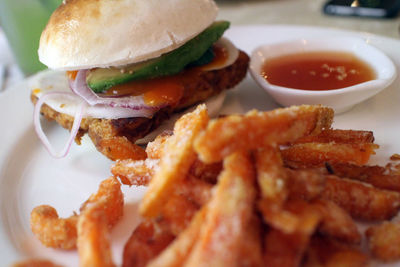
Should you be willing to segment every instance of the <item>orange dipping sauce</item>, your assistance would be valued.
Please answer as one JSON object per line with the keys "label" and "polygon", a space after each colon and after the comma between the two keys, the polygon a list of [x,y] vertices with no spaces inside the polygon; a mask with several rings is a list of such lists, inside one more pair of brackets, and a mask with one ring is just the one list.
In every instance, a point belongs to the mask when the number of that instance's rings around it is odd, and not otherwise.
{"label": "orange dipping sauce", "polygon": [[104,93],[98,95],[105,96],[134,96],[143,95],[146,104],[152,106],[156,106],[162,104],[174,104],[178,103],[183,94],[184,87],[179,76],[175,75],[176,76],[170,76],[138,81],[133,81],[114,86]]}
{"label": "orange dipping sauce", "polygon": [[[143,95],[145,103],[151,106],[155,106],[163,104],[172,105],[177,104],[183,95],[185,85],[196,79],[196,76],[200,75],[202,68],[212,67],[222,63],[227,60],[228,55],[225,48],[214,45],[213,49],[215,56],[211,62],[205,65],[186,69],[176,75],[168,76],[145,80],[133,81],[114,86],[104,93],[100,94],[102,96],[132,96]],[[72,78],[73,73],[67,74]]]}
{"label": "orange dipping sauce", "polygon": [[295,89],[308,90],[331,90],[338,89],[354,85],[375,79],[376,75],[373,69],[366,63],[351,53],[345,52],[340,52],[322,51],[320,52],[305,52],[286,55],[270,59],[262,66],[261,75],[271,84]]}
{"label": "orange dipping sauce", "polygon": [[77,75],[78,71],[67,71],[66,74],[67,72],[67,77],[71,80],[75,80]]}

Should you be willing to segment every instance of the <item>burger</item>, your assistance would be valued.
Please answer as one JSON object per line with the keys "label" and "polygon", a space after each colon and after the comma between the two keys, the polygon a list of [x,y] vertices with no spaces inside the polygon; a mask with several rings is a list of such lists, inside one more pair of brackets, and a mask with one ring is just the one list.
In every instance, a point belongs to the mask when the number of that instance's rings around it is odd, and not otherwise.
{"label": "burger", "polygon": [[[52,15],[40,38],[39,59],[50,69],[37,74],[31,81],[31,100],[35,104],[34,115],[35,130],[49,152],[56,157],[62,157],[66,155],[72,142],[80,143],[83,135],[88,134],[97,149],[111,160],[131,158],[142,159],[147,156],[140,143],[150,133],[177,114],[201,102],[217,106],[222,104],[225,90],[232,88],[246,76],[249,59],[245,53],[237,49],[223,34],[229,27],[229,21],[215,21],[218,10],[213,0],[67,0],[62,3]],[[70,131],[69,140],[62,151],[55,151],[41,128],[40,116],[56,122]]]}

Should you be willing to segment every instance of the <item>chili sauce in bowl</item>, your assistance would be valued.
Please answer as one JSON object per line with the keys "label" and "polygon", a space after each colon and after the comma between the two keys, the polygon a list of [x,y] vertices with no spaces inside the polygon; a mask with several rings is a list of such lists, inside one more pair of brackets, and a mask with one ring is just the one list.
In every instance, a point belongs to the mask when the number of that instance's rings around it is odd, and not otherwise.
{"label": "chili sauce in bowl", "polygon": [[362,39],[349,37],[326,39],[304,39],[275,44],[261,46],[254,50],[251,56],[250,72],[255,81],[271,95],[275,101],[284,106],[307,104],[322,104],[334,108],[337,113],[344,112],[359,103],[373,96],[391,84],[396,76],[396,68],[390,59],[385,54]]}

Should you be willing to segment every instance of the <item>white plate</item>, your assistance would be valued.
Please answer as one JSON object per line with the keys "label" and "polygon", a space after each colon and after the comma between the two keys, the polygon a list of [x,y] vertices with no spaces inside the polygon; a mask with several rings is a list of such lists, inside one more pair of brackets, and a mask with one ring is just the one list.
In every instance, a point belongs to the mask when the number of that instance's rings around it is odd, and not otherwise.
{"label": "white plate", "polygon": [[[1,124],[0,137],[1,142],[0,157],[0,251],[1,265],[7,266],[17,260],[29,257],[45,257],[65,266],[78,266],[77,252],[65,252],[44,248],[33,236],[29,227],[29,215],[33,207],[42,204],[49,204],[55,207],[62,218],[71,215],[90,194],[96,191],[99,182],[109,176],[111,162],[98,153],[88,141],[80,147],[74,146],[67,158],[59,160],[51,158],[40,143],[33,130],[32,117],[33,108],[29,100],[29,92],[26,82],[22,82],[0,95],[0,120]],[[376,141],[381,147],[371,163],[385,163],[394,152],[400,152],[400,92],[399,77],[391,86],[379,94],[349,111],[336,117],[334,126],[338,128],[367,129],[374,131]],[[243,26],[233,27],[227,32],[227,36],[240,48],[249,53],[256,47],[264,43],[270,43],[299,38],[337,36],[354,36],[366,39],[371,44],[381,49],[395,62],[397,69],[400,65],[400,41],[369,34],[323,28],[282,26]],[[278,107],[269,96],[248,77],[239,87],[229,92],[221,113],[244,112],[253,108],[268,110]],[[126,193],[125,217],[112,231],[114,259],[117,263],[121,263],[121,254],[123,245],[138,221],[137,210],[138,201],[144,192],[144,188],[129,188],[124,186],[123,189]],[[52,137],[62,135],[66,138],[66,131],[57,126],[51,125],[47,129]]]}

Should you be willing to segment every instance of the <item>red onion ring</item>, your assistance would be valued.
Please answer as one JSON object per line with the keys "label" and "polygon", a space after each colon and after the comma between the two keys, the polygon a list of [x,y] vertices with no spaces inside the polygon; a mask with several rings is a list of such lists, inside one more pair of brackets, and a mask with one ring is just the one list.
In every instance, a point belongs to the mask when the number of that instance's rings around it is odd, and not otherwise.
{"label": "red onion ring", "polygon": [[146,110],[153,114],[163,106],[150,106],[146,104],[142,96],[114,97],[100,97],[95,93],[87,86],[86,77],[87,69],[83,70],[79,70],[76,76],[75,80],[69,80],[70,87],[73,92],[81,97],[90,105],[95,105],[100,104],[107,105],[111,107],[120,107],[139,111]]}
{"label": "red onion ring", "polygon": [[80,105],[75,113],[74,120],[70,133],[70,135],[66,143],[61,151],[56,152],[53,147],[50,143],[41,126],[40,119],[40,114],[41,108],[45,101],[50,98],[60,96],[67,97],[74,97],[73,93],[63,92],[49,92],[42,95],[38,100],[35,106],[34,111],[34,124],[35,130],[39,138],[47,150],[53,157],[57,158],[61,158],[65,157],[68,153],[70,149],[71,145],[77,134],[82,120],[85,108],[88,105],[83,101],[81,101]]}

